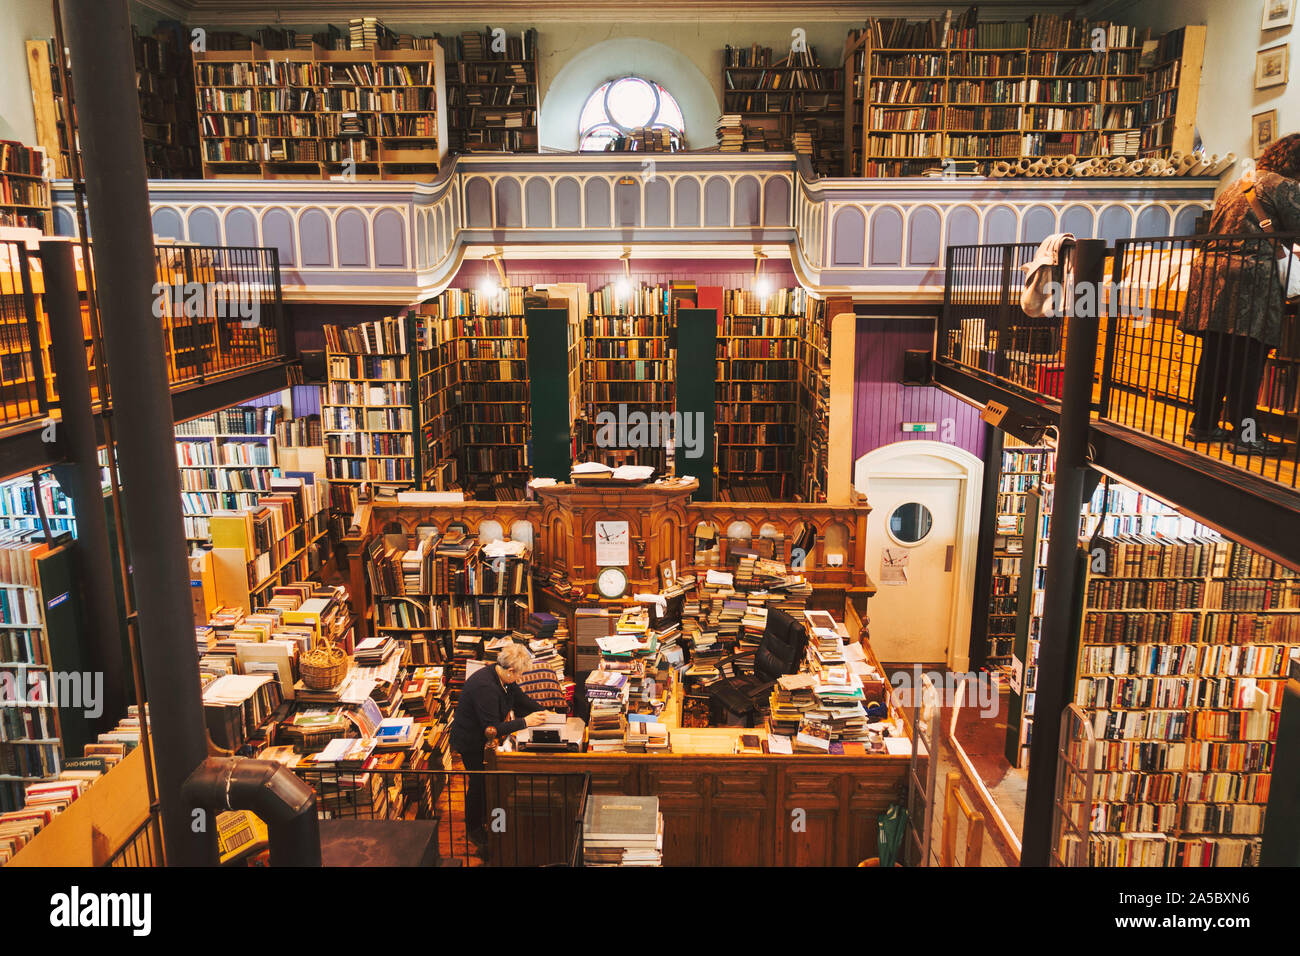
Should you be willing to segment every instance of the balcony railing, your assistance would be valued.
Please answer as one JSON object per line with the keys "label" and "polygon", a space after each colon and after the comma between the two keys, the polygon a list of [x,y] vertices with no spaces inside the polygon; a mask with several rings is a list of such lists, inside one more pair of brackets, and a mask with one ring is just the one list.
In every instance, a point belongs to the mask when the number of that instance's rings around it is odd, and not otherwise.
{"label": "balcony railing", "polygon": [[[163,326],[169,384],[177,389],[244,372],[283,359],[288,352],[277,249],[166,245],[155,247],[156,280],[152,310]],[[20,241],[0,241],[0,430],[43,420],[60,406],[51,352],[48,322],[43,305],[44,282],[37,253]],[[91,331],[89,305],[82,299],[87,364],[93,369],[97,361]],[[97,378],[92,375],[92,395],[99,402]]]}
{"label": "balcony railing", "polygon": [[[1272,263],[1276,250],[1289,249],[1300,237],[1255,235],[1122,239],[1110,250],[1101,288],[1088,291],[1090,305],[1063,303],[1059,316],[1030,318],[1019,305],[1025,277],[1020,266],[1032,258],[1035,244],[1010,244],[952,247],[948,250],[944,308],[936,344],[936,361],[1050,410],[1059,410],[1064,367],[1067,315],[1072,311],[1097,324],[1097,343],[1092,412],[1096,421],[1122,426],[1295,489],[1300,454],[1300,331],[1294,307],[1284,304],[1278,273]],[[1198,329],[1195,318],[1210,316],[1209,328]]]}

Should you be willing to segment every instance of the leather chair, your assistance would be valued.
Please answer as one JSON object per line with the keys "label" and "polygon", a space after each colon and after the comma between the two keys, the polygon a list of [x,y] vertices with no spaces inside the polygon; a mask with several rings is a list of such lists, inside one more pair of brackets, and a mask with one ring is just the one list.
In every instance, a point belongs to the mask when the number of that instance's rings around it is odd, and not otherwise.
{"label": "leather chair", "polygon": [[733,673],[709,685],[708,690],[718,712],[714,716],[720,720],[722,709],[744,718],[748,727],[762,714],[766,713],[771,689],[779,676],[797,673],[806,651],[808,632],[802,621],[781,610],[770,609],[763,635],[756,651],[722,659],[717,666],[725,673],[729,668]]}

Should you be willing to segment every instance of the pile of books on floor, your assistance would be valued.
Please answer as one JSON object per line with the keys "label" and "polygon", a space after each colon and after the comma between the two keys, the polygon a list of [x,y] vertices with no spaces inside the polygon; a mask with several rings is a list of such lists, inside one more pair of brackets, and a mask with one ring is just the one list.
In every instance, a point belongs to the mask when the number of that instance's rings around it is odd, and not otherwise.
{"label": "pile of books on floor", "polygon": [[590,866],[662,866],[663,820],[657,797],[592,794],[588,799],[583,825],[583,864]]}

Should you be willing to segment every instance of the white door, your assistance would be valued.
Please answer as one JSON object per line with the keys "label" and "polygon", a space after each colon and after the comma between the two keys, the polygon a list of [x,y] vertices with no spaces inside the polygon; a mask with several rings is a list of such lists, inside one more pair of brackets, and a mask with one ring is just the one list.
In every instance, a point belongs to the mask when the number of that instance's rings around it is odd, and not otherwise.
{"label": "white door", "polygon": [[871,513],[868,520],[867,569],[877,586],[877,593],[868,602],[870,641],[876,656],[884,663],[949,663],[949,649],[953,638],[955,583],[958,579],[960,552],[957,535],[962,480],[944,477],[873,478],[869,480]]}

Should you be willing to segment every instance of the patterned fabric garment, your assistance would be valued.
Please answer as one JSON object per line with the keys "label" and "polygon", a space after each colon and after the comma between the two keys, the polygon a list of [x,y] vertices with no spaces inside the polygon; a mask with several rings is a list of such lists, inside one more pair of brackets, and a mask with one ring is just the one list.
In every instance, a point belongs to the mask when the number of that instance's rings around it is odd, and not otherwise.
{"label": "patterned fabric garment", "polygon": [[[1191,266],[1185,309],[1178,324],[1181,331],[1191,334],[1213,331],[1254,338],[1270,347],[1278,347],[1283,337],[1285,301],[1274,262],[1274,245],[1270,242],[1210,239],[1198,253]],[[1256,197],[1273,222],[1274,233],[1300,233],[1300,183],[1263,169],[1256,174]],[[1209,230],[1212,235],[1260,234],[1261,230],[1245,194],[1246,181],[1240,179],[1224,189],[1216,201]]]}
{"label": "patterned fabric garment", "polygon": [[566,709],[566,702],[562,687],[553,669],[549,667],[535,667],[524,674],[519,681],[519,687],[527,696],[545,708],[553,711],[562,712]]}

